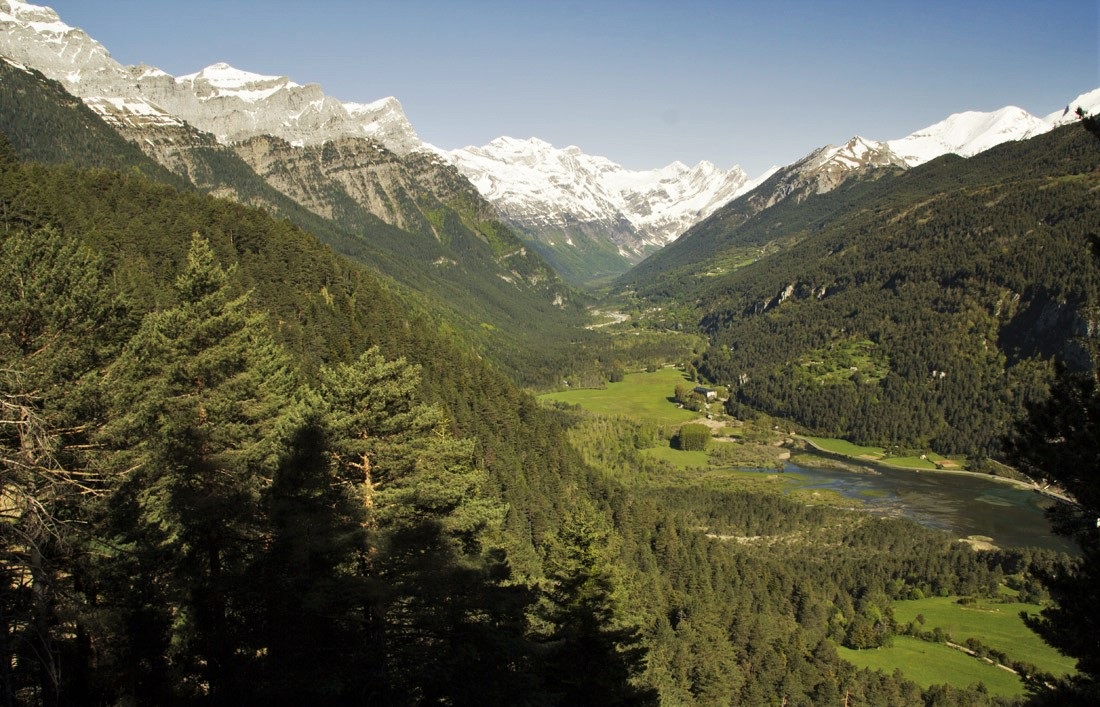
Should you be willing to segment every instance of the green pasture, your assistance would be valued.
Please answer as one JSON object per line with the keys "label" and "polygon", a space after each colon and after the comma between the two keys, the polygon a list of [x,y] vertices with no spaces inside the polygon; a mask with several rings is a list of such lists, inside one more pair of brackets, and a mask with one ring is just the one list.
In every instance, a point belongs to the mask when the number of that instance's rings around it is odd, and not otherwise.
{"label": "green pasture", "polygon": [[882,464],[901,468],[934,470],[938,467],[929,459],[922,459],[918,456],[910,457],[890,457],[879,460]]}
{"label": "green pasture", "polygon": [[1023,623],[1019,612],[1038,613],[1040,607],[1033,604],[1015,603],[995,603],[980,599],[968,605],[957,604],[957,597],[933,597],[919,600],[896,601],[894,605],[895,618],[900,625],[914,621],[918,614],[922,614],[926,620],[921,630],[928,631],[938,627],[950,635],[954,642],[962,644],[969,638],[975,638],[985,645],[1002,652],[1013,659],[1033,664],[1041,670],[1057,675],[1062,675],[1074,672],[1075,661],[1064,656],[1043,641]]}
{"label": "green pasture", "polygon": [[924,688],[938,684],[948,684],[958,687],[967,687],[979,682],[984,683],[991,695],[1009,697],[1024,694],[1024,684],[1016,675],[944,644],[927,642],[908,636],[894,636],[891,646],[873,649],[857,650],[839,647],[838,652],[842,658],[861,668],[867,668],[891,674],[899,667],[905,676]]}
{"label": "green pasture", "polygon": [[672,368],[663,368],[651,373],[630,373],[625,375],[623,381],[609,384],[604,389],[579,389],[555,392],[539,396],[540,400],[576,404],[595,413],[625,416],[639,421],[663,425],[678,425],[698,418],[700,414],[680,408],[672,401],[676,386],[689,381],[682,371]]}
{"label": "green pasture", "polygon": [[667,445],[659,446],[642,450],[645,455],[665,461],[679,468],[684,469],[704,468],[708,467],[710,460],[708,452],[704,451],[682,451]]}

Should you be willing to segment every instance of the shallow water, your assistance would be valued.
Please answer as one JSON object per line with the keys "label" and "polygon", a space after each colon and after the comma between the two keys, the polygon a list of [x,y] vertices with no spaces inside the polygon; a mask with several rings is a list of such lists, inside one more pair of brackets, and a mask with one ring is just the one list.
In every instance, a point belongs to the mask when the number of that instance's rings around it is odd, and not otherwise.
{"label": "shallow water", "polygon": [[975,475],[903,470],[884,467],[874,467],[863,473],[788,464],[783,471],[795,488],[832,490],[846,497],[860,500],[869,511],[906,517],[928,527],[946,530],[960,537],[987,536],[998,546],[1009,547],[1034,546],[1070,552],[1075,551],[1072,543],[1052,533],[1044,512],[1054,501],[1034,491]]}

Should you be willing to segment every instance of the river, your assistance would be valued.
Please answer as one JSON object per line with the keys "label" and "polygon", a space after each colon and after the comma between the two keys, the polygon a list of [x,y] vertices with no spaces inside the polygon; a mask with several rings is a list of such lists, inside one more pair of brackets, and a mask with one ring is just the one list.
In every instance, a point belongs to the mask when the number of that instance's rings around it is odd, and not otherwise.
{"label": "river", "polygon": [[960,537],[985,536],[998,546],[1007,547],[1034,546],[1076,553],[1074,544],[1051,532],[1043,510],[1054,502],[1036,492],[976,475],[904,470],[885,467],[868,468],[867,473],[803,466],[786,463],[784,476],[794,484],[793,488],[831,490],[861,502],[867,510],[888,515],[901,515],[929,527],[946,530]]}

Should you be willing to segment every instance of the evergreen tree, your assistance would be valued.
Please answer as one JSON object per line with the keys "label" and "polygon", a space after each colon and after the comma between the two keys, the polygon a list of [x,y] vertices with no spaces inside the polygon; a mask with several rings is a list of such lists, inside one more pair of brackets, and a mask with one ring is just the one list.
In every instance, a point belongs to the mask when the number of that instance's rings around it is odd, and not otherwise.
{"label": "evergreen tree", "polygon": [[290,452],[280,464],[266,502],[273,529],[270,544],[253,575],[254,604],[263,608],[262,618],[253,625],[259,644],[266,647],[264,671],[254,693],[276,704],[298,704],[313,700],[323,703],[363,700],[380,690],[382,656],[373,640],[376,621],[373,608],[379,593],[377,582],[366,571],[369,555],[367,511],[362,477],[333,462],[331,433],[318,395],[306,395],[289,444]]}
{"label": "evergreen tree", "polygon": [[53,229],[30,232],[16,230],[0,239],[0,500],[0,664],[1,704],[12,704],[15,700],[56,704],[88,675],[84,640],[85,609],[78,587],[86,578],[88,538],[82,531],[90,518],[91,505],[104,491],[102,482],[88,467],[89,438],[102,419],[96,384],[97,375],[116,350],[127,326],[126,309],[110,287],[106,270],[94,255]]}
{"label": "evergreen tree", "polygon": [[1016,433],[1009,445],[1010,453],[1020,467],[1028,473],[1062,486],[1076,503],[1056,505],[1050,512],[1055,532],[1073,539],[1081,549],[1081,556],[1069,567],[1041,573],[1043,581],[1054,603],[1036,617],[1024,617],[1026,622],[1048,643],[1077,661],[1078,675],[1059,682],[1053,694],[1054,704],[1100,704],[1100,605],[1097,601],[1097,588],[1100,584],[1100,463],[1100,391],[1094,374],[1065,375],[1059,378],[1046,401],[1031,406],[1027,418],[1017,425]]}
{"label": "evergreen tree", "polygon": [[362,570],[376,586],[370,636],[377,656],[385,657],[382,698],[390,702],[447,702],[473,704],[493,696],[515,695],[527,666],[522,638],[523,591],[501,586],[508,573],[506,560],[485,543],[503,520],[503,509],[487,495],[485,473],[473,463],[473,443],[453,437],[441,409],[421,402],[419,369],[402,359],[388,361],[374,348],[353,363],[323,370],[321,393],[326,405],[333,458],[339,476],[361,487],[368,543],[360,555]]}
{"label": "evergreen tree", "polygon": [[646,654],[637,628],[624,621],[618,606],[616,582],[606,554],[608,535],[583,517],[575,516],[566,520],[551,546],[548,562],[548,583],[541,614],[549,629],[545,642],[548,689],[556,704],[575,705],[641,705],[656,704],[656,691],[635,686],[632,681],[645,669]]}
{"label": "evergreen tree", "polygon": [[107,439],[117,449],[112,466],[116,488],[110,519],[122,551],[117,558],[112,592],[131,641],[119,656],[134,677],[130,689],[139,699],[158,701],[197,693],[225,700],[245,690],[253,659],[262,646],[251,645],[248,634],[254,618],[248,588],[249,572],[269,541],[270,525],[263,500],[283,454],[296,382],[284,353],[274,344],[263,317],[248,311],[248,295],[232,296],[229,278],[205,240],[194,235],[185,268],[176,283],[179,305],[146,316],[107,377],[116,418],[109,424]]}

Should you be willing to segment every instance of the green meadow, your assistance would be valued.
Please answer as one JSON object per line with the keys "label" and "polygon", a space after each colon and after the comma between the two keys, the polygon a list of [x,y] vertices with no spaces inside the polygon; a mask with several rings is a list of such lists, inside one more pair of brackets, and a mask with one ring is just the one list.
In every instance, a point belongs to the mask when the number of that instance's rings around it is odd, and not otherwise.
{"label": "green meadow", "polygon": [[690,382],[683,372],[674,368],[662,368],[652,373],[630,373],[625,375],[623,381],[608,384],[605,389],[577,389],[550,393],[539,396],[540,400],[550,402],[554,401],[577,405],[596,413],[626,416],[636,420],[665,426],[681,424],[698,418],[699,414],[676,406],[671,400],[678,384]]}
{"label": "green meadow", "polygon": [[911,469],[925,469],[932,470],[940,468],[935,462],[941,462],[948,468],[957,468],[965,466],[965,462],[955,462],[929,451],[925,451],[923,459],[920,455],[910,456],[891,456],[883,447],[866,446],[858,445],[842,439],[808,436],[801,436],[815,447],[823,451],[862,460],[866,460],[895,467]]}
{"label": "green meadow", "polygon": [[682,469],[707,468],[711,460],[707,451],[683,451],[667,445],[663,445],[641,450],[644,455],[663,460]]}
{"label": "green meadow", "polygon": [[984,683],[990,694],[1007,697],[1023,695],[1025,685],[1016,675],[944,644],[933,643],[906,636],[894,636],[891,646],[873,649],[857,650],[839,647],[838,652],[840,656],[858,667],[881,671],[891,675],[899,667],[906,677],[924,688],[938,684],[948,684],[958,687],[966,687],[979,682]]}
{"label": "green meadow", "polygon": [[[941,628],[953,643],[964,645],[970,637],[1014,660],[1032,664],[1040,670],[1059,676],[1074,672],[1074,661],[1062,655],[1027,628],[1020,617],[1020,612],[1035,613],[1042,607],[1023,603],[996,603],[981,599],[969,604],[959,604],[957,596],[894,602],[894,614],[899,625],[908,624],[923,616],[922,632]],[[1024,694],[1024,684],[1016,675],[950,646],[900,635],[894,637],[890,646],[867,650],[838,649],[841,656],[856,665],[891,673],[898,668],[910,679],[924,687],[945,683],[964,688],[980,680],[993,695],[1010,696]]]}
{"label": "green meadow", "polygon": [[1033,664],[1041,670],[1057,675],[1062,675],[1074,672],[1075,661],[1064,656],[1043,641],[1025,625],[1020,617],[1020,612],[1037,613],[1042,608],[1034,604],[1014,603],[994,603],[981,598],[970,604],[957,604],[957,597],[933,597],[919,600],[899,601],[894,604],[895,618],[899,624],[908,624],[921,614],[925,620],[922,630],[943,629],[956,643],[963,643],[969,638],[975,638],[985,645],[1002,652],[1011,658]]}

